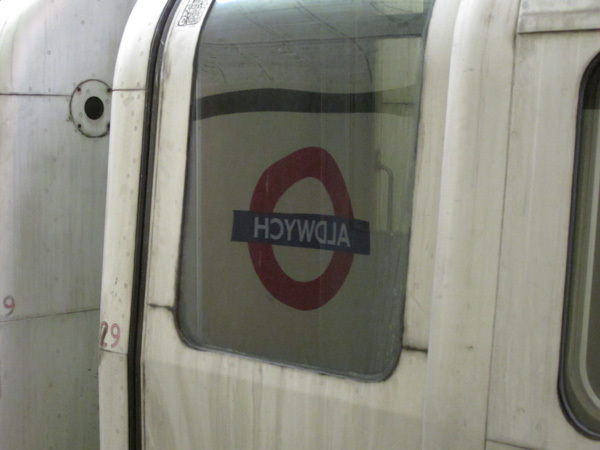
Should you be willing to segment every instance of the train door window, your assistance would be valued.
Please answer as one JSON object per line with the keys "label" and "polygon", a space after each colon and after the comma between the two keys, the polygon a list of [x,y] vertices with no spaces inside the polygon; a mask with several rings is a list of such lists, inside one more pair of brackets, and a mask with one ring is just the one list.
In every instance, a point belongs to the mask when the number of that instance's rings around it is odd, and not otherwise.
{"label": "train door window", "polygon": [[565,320],[561,374],[559,385],[565,411],[583,433],[600,439],[600,138],[600,56],[589,70],[584,78],[579,116],[577,152],[575,170],[569,256],[570,260],[567,278]]}
{"label": "train door window", "polygon": [[191,346],[230,352],[274,362],[362,380],[382,380],[391,373],[400,355],[414,177],[424,35],[433,0],[216,0],[206,20],[197,50],[182,238],[177,318],[182,335]]}

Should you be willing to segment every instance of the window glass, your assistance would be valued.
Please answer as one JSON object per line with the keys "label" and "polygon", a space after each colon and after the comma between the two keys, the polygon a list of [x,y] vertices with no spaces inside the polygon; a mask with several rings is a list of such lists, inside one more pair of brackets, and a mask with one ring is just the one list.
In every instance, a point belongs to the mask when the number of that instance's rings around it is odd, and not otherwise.
{"label": "window glass", "polygon": [[220,350],[354,378],[377,380],[385,378],[394,368],[400,354],[407,266],[423,50],[423,36],[432,0],[216,0],[208,17],[198,45],[184,213],[177,319],[183,335],[191,345]]}
{"label": "window glass", "polygon": [[598,136],[600,125],[600,66],[597,61],[590,70],[584,80],[579,127],[579,137],[575,169],[572,222],[571,226],[570,259],[566,297],[567,302],[565,332],[563,338],[563,360],[560,385],[564,405],[572,420],[578,424],[581,430],[596,437],[600,437],[600,211],[600,143]]}

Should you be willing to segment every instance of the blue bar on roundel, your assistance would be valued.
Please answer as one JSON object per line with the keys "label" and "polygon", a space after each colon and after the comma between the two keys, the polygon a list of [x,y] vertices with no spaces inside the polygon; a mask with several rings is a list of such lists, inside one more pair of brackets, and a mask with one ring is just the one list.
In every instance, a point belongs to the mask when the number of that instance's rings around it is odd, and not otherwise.
{"label": "blue bar on roundel", "polygon": [[370,255],[370,230],[368,221],[351,219],[328,215],[310,214],[266,213],[247,211],[234,210],[232,237],[232,241],[241,242],[248,242],[337,251],[366,255]]}

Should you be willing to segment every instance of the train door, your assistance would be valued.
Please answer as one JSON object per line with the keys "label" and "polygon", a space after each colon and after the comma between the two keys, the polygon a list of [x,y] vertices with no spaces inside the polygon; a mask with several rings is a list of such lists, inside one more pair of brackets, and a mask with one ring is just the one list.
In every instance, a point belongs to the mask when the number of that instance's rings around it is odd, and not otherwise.
{"label": "train door", "polygon": [[[429,178],[415,179],[419,163],[423,172],[440,170],[438,154],[424,162],[417,149],[421,109],[431,108],[429,122],[443,127],[443,107],[421,104],[425,39],[433,8],[433,1],[218,1],[187,0],[155,13],[164,19],[166,33],[153,39],[158,44],[154,92],[149,99],[150,86],[127,76],[112,116],[139,123],[118,133],[111,145],[101,320],[107,331],[100,364],[101,379],[103,446],[126,445],[126,432],[145,448],[390,448],[399,444],[409,449],[421,446],[429,300],[405,295],[411,279],[431,277],[430,235],[435,233],[436,214],[426,207],[435,202],[439,186]],[[151,101],[155,115],[146,115],[153,128],[149,138],[147,202],[140,202],[140,149],[143,105]],[[133,276],[135,222],[144,218],[138,280]],[[139,328],[133,331],[126,299],[140,295]],[[438,83],[430,87],[444,103],[447,65],[441,64]],[[419,245],[414,257],[426,261],[409,269],[409,246]],[[444,2],[439,14],[456,14],[456,2]],[[449,40],[439,34],[430,38],[447,51]],[[132,16],[142,25],[148,12],[136,8]],[[414,221],[421,225],[409,244]],[[114,374],[134,374],[126,383]],[[138,39],[147,42],[147,32]]]}

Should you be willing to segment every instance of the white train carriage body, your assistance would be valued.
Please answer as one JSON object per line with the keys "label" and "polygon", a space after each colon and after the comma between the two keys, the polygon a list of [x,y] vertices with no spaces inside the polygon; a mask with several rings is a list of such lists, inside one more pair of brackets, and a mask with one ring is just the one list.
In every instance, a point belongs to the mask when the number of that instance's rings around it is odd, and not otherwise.
{"label": "white train carriage body", "polygon": [[[597,90],[600,8],[592,0],[507,2],[503,1],[287,2],[189,0],[172,7],[155,68],[152,139],[132,157],[129,116],[139,117],[144,104],[121,100],[112,111],[120,125],[112,140],[101,319],[125,329],[132,320],[128,298],[137,302],[136,355],[123,339],[112,349],[104,348],[101,369],[101,409],[103,440],[113,443],[115,427],[146,448],[597,448],[598,430],[593,351],[594,328],[593,286],[596,195],[572,193],[594,191],[595,173],[574,168],[594,165],[597,102],[589,92]],[[146,151],[149,162],[148,186],[138,188],[127,174],[137,174]],[[129,403],[113,404],[114,383],[134,390]],[[138,231],[139,278],[134,278],[135,224],[145,210],[143,231]],[[119,58],[124,68],[138,49],[128,45]],[[127,357],[136,361],[126,378]],[[146,192],[145,205],[137,204],[141,189]],[[125,83],[136,81],[123,71]]]}
{"label": "white train carriage body", "polygon": [[[600,184],[600,7],[597,0],[145,0],[136,2],[23,2],[1,0],[0,59],[10,70],[0,69],[0,245],[0,448],[80,447],[86,442],[99,445],[94,372],[86,370],[98,350],[83,344],[99,333],[99,432],[101,448],[339,449],[598,448],[600,436],[600,314],[596,257]],[[106,169],[107,180],[100,318],[92,291],[99,291],[101,229]],[[88,23],[94,24],[84,43],[71,36]],[[26,71],[34,54],[41,61],[34,71]],[[88,49],[94,41],[95,49],[81,57],[72,49]]]}

